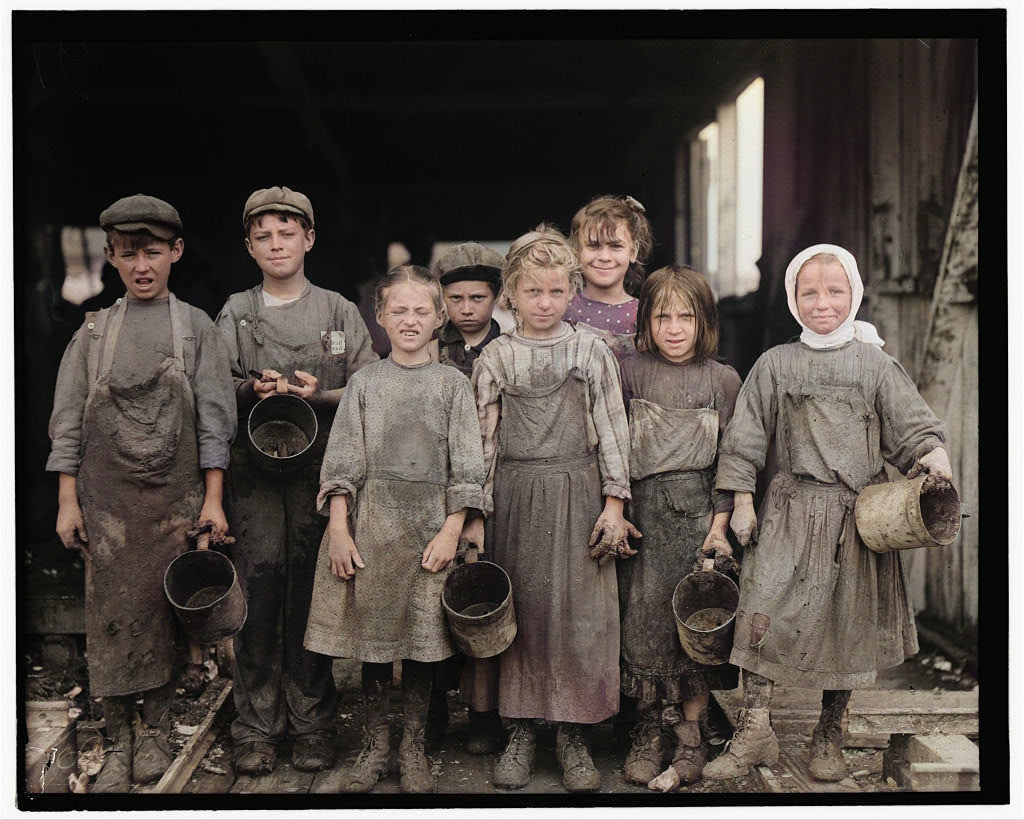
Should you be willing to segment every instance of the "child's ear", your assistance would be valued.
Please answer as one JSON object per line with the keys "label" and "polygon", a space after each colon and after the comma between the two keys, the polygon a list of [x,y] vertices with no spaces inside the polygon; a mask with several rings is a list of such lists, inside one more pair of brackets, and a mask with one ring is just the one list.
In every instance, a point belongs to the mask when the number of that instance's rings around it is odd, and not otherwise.
{"label": "child's ear", "polygon": [[314,244],[315,240],[315,231],[312,227],[306,234],[304,243],[306,252],[310,251]]}
{"label": "child's ear", "polygon": [[170,255],[172,264],[178,262],[183,254],[184,242],[182,237],[178,237],[171,246],[171,251]]}
{"label": "child's ear", "polygon": [[249,255],[253,258],[255,258],[255,256],[252,245],[250,240],[247,236],[244,240],[244,244]]}

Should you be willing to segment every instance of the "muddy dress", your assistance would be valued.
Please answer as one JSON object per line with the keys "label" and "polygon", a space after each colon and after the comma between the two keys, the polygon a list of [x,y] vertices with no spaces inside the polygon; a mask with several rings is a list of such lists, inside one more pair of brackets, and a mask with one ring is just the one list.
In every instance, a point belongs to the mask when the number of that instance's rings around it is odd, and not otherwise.
{"label": "muddy dress", "polygon": [[485,470],[472,390],[467,379],[452,367],[432,362],[410,368],[388,358],[365,368],[352,379],[339,407],[324,459],[317,508],[329,516],[331,495],[348,494],[354,541],[365,566],[347,581],[332,575],[326,534],[320,547],[304,645],[314,652],[379,664],[405,659],[427,662],[443,660],[454,653],[441,605],[442,588],[455,563],[434,574],[421,566],[423,552],[450,515],[464,508],[480,510]]}
{"label": "muddy dress", "polygon": [[86,626],[90,692],[95,696],[129,695],[162,686],[170,680],[183,660],[183,639],[162,587],[167,564],[187,548],[185,532],[195,523],[205,497],[201,469],[226,467],[236,421],[226,353],[216,328],[206,314],[170,295],[167,299],[139,301],[123,296],[113,307],[88,315],[66,350],[59,371],[50,430],[53,446],[46,469],[77,477],[77,491],[92,556],[85,560]]}
{"label": "muddy dress", "polygon": [[[235,744],[331,732],[336,698],[330,659],[307,652],[302,645],[312,590],[314,566],[325,522],[315,509],[321,460],[334,415],[334,408],[317,408],[318,431],[312,461],[298,471],[279,477],[262,471],[248,450],[247,419],[251,407],[238,407],[239,436],[232,450],[232,465],[226,477],[225,508],[236,543],[232,556],[248,601],[248,620],[234,640],[237,665],[234,681],[234,698],[238,715],[231,728]],[[235,389],[250,378],[249,370],[274,369],[294,380],[294,370],[304,370],[318,378],[321,391],[341,388],[358,368],[378,360],[371,347],[369,335],[355,305],[336,293],[310,284],[297,300],[280,305],[264,305],[261,285],[230,297],[216,322],[227,341]]]}
{"label": "muddy dress", "polygon": [[491,514],[487,523],[488,553],[510,575],[518,625],[516,639],[499,658],[498,711],[504,717],[593,724],[612,716],[619,707],[619,617],[614,560],[602,566],[590,557],[589,538],[607,495],[629,500],[628,431],[615,358],[601,339],[563,323],[560,335],[546,340],[527,339],[516,332],[502,335],[486,347],[477,362],[473,377],[484,440],[484,458],[493,466],[493,484],[489,478],[484,501]]}
{"label": "muddy dress", "polygon": [[876,345],[853,341],[835,349],[815,350],[799,342],[777,346],[759,357],[743,386],[720,449],[715,489],[754,492],[756,471],[763,469],[768,442],[774,436],[780,470],[771,481],[759,511],[759,541],[744,552],[732,663],[783,684],[822,689],[851,689],[872,685],[878,669],[896,666],[919,649],[903,566],[897,552],[880,555],[869,550],[858,537],[852,511],[858,492],[868,484],[884,481],[883,458],[905,474],[918,459],[945,442],[939,422],[901,366]]}
{"label": "muddy dress", "polygon": [[564,319],[583,329],[589,330],[604,338],[619,362],[637,353],[634,340],[639,300],[631,297],[626,301],[615,306],[589,298],[579,291],[570,302]]}
{"label": "muddy dress", "polygon": [[621,669],[623,694],[645,701],[663,700],[673,704],[696,697],[711,689],[735,688],[739,671],[731,665],[707,666],[692,661],[683,651],[678,640],[671,602],[676,583],[691,570],[698,551],[709,531],[714,513],[732,511],[732,494],[712,492],[718,444],[723,430],[731,417],[741,381],[733,368],[715,361],[671,363],[656,352],[630,356],[621,365],[623,395],[629,414],[631,444],[630,467],[632,494],[629,519],[644,535],[636,557],[618,562],[622,630]]}

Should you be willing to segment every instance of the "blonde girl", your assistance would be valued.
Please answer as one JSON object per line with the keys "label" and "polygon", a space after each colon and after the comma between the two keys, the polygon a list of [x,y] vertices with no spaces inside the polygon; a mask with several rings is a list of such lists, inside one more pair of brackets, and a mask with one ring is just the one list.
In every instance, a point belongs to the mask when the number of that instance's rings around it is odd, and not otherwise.
{"label": "blonde girl", "polygon": [[403,732],[398,755],[401,789],[408,792],[431,791],[436,787],[424,749],[424,729],[434,664],[454,654],[441,609],[440,594],[456,553],[466,512],[482,508],[482,485],[485,475],[480,436],[470,384],[456,369],[430,361],[428,347],[432,334],[445,318],[440,284],[425,268],[403,265],[390,271],[376,287],[375,313],[393,346],[388,358],[363,368],[351,379],[339,406],[324,458],[317,508],[330,519],[321,547],[305,644],[313,652],[363,660],[364,746],[343,786],[343,791],[369,791],[387,771],[389,756],[388,707],[393,661],[402,660]]}

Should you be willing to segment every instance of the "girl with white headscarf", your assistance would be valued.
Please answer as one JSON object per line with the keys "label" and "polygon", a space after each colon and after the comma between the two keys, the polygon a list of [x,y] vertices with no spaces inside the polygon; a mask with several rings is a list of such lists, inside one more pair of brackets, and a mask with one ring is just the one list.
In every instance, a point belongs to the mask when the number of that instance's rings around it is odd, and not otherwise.
{"label": "girl with white headscarf", "polygon": [[[734,492],[732,527],[745,547],[731,661],[743,670],[744,711],[729,749],[703,770],[706,778],[719,779],[745,775],[751,765],[776,762],[779,748],[768,717],[773,682],[824,690],[821,716],[812,736],[810,772],[820,780],[845,778],[840,720],[853,688],[872,685],[877,670],[898,665],[918,651],[914,619],[899,553],[875,554],[861,543],[851,514],[858,492],[869,484],[886,481],[883,461],[912,476],[927,469],[937,480],[952,480],[941,425],[899,363],[882,350],[883,341],[871,324],[854,320],[864,291],[854,256],[840,246],[823,244],[804,249],[787,267],[785,283],[790,310],[803,329],[799,339],[770,349],[757,360],[738,395],[736,409],[720,447],[715,489]],[[760,538],[752,500],[757,472],[764,468],[768,445],[774,436],[779,466],[761,506]]]}

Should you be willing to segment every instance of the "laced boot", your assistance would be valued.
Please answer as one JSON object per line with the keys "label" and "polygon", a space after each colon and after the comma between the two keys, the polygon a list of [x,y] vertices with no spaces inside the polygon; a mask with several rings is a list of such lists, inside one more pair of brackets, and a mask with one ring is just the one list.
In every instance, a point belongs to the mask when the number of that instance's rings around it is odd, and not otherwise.
{"label": "laced boot", "polygon": [[708,779],[717,780],[745,776],[753,765],[777,763],[779,750],[777,739],[771,726],[769,708],[742,708],[737,723],[737,731],[729,742],[724,753],[706,765],[703,770],[703,776]]}
{"label": "laced boot", "polygon": [[848,775],[842,751],[843,731],[841,721],[850,697],[849,690],[824,691],[822,701],[822,709],[818,723],[813,731],[809,753],[809,772],[816,780],[836,782],[843,779]]}
{"label": "laced boot", "polygon": [[506,733],[496,709],[483,712],[479,712],[469,709],[468,718],[466,748],[467,752],[475,755],[490,754],[496,753],[504,749],[506,742]]}
{"label": "laced boot", "polygon": [[707,743],[702,739],[699,720],[689,721],[683,720],[672,727],[678,741],[671,765],[679,775],[681,782],[687,785],[693,784],[699,780],[707,763],[708,751]]}
{"label": "laced boot", "polygon": [[173,760],[166,728],[167,724],[166,719],[162,718],[157,725],[149,726],[138,716],[135,724],[132,760],[132,776],[135,783],[148,784],[158,781],[168,769]]}
{"label": "laced boot", "polygon": [[627,783],[646,784],[660,772],[664,755],[664,742],[658,718],[648,711],[642,711],[640,718],[634,730],[634,739],[625,761],[623,771]]}
{"label": "laced boot", "polygon": [[425,749],[425,728],[432,685],[432,672],[430,664],[404,660],[402,672],[403,704],[403,733],[398,752],[401,791],[409,793],[432,792],[436,790],[436,784]]}
{"label": "laced boot", "polygon": [[507,746],[494,767],[494,785],[499,788],[508,789],[521,789],[529,783],[534,764],[536,746],[535,729],[530,720],[512,720]]}
{"label": "laced boot", "polygon": [[390,745],[388,719],[388,712],[390,697],[390,670],[388,680],[369,680],[364,670],[363,681],[363,695],[364,721],[363,725],[364,741],[362,749],[341,788],[343,792],[362,793],[371,791],[377,782],[387,774],[390,754]]}
{"label": "laced boot", "polygon": [[105,753],[103,765],[91,788],[91,793],[125,793],[131,791],[132,781],[132,773],[133,741],[131,723],[126,720],[120,723],[114,733],[112,746]]}
{"label": "laced boot", "polygon": [[601,777],[594,764],[587,748],[583,734],[584,728],[581,724],[559,723],[556,735],[556,756],[563,771],[563,783],[569,792],[595,791],[600,787]]}

